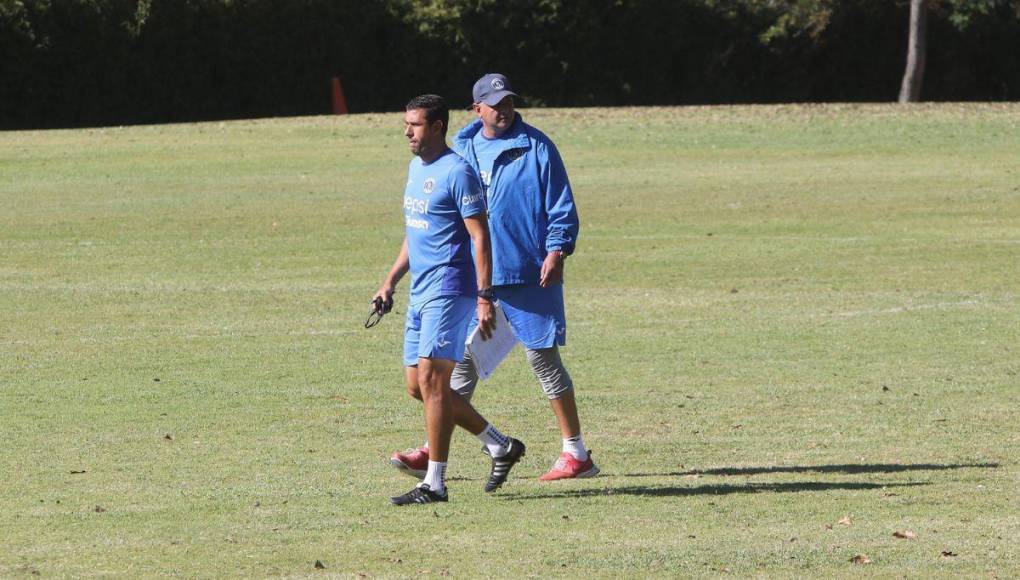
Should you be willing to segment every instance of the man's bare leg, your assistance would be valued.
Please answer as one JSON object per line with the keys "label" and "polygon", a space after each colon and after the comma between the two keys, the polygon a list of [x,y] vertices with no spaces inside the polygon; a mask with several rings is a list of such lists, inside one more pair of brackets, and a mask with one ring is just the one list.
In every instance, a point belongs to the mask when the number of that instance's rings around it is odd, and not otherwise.
{"label": "man's bare leg", "polygon": [[419,358],[415,373],[407,372],[405,376],[409,379],[413,376],[417,379],[417,391],[423,401],[426,427],[430,446],[426,472],[422,483],[408,493],[390,498],[395,505],[408,505],[447,501],[445,478],[451,437],[454,427],[453,407],[449,381],[455,363],[451,360],[441,359]]}
{"label": "man's bare leg", "polygon": [[556,416],[563,441],[562,454],[549,472],[540,477],[541,481],[595,476],[600,471],[591,458],[583,439],[572,381],[560,358],[557,346],[543,349],[527,349],[527,355],[529,362],[545,393]]}
{"label": "man's bare leg", "polygon": [[557,398],[550,399],[550,404],[556,416],[563,440],[579,436],[581,431],[574,392],[575,391],[571,390],[564,393]]}
{"label": "man's bare leg", "polygon": [[[451,402],[455,424],[477,436],[483,431],[488,424],[487,420],[472,407],[468,399],[451,390]],[[405,367],[405,383],[410,396],[419,400],[424,401],[418,379],[418,367]]]}
{"label": "man's bare leg", "polygon": [[[490,423],[471,406],[469,399],[450,389],[447,383],[446,397],[449,401],[453,422],[470,432],[484,445],[484,449],[492,459],[492,467],[484,489],[489,493],[502,485],[513,465],[518,462],[525,452],[525,446],[521,441],[503,434]],[[437,440],[429,429],[428,412],[426,412],[428,440],[425,447],[404,453],[395,453],[391,458],[391,464],[407,474],[424,479],[426,483],[430,482],[430,470],[437,457],[443,457],[432,452],[430,442]],[[430,387],[428,380],[423,379],[427,368],[434,374],[436,370],[436,359],[420,359],[418,367],[405,367],[405,382],[410,396],[420,400],[428,407],[429,403],[427,392]],[[425,367],[426,360],[432,360],[432,367]],[[447,438],[446,457],[448,457],[449,445]],[[448,382],[452,367],[445,377]]]}
{"label": "man's bare leg", "polygon": [[418,373],[418,382],[423,400],[426,427],[429,443],[429,453],[430,461],[445,463],[448,458],[450,442],[455,423],[453,402],[454,394],[449,388],[449,382],[455,362],[447,359],[439,359],[419,358]]}

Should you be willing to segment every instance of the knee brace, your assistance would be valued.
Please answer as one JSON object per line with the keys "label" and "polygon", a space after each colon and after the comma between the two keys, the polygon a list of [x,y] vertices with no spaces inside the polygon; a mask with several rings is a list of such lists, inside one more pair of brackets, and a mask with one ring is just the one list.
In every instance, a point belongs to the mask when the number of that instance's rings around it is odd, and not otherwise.
{"label": "knee brace", "polygon": [[544,392],[549,399],[557,399],[573,389],[573,384],[568,372],[563,365],[556,345],[549,348],[541,349],[526,349],[527,359],[540,383]]}
{"label": "knee brace", "polygon": [[465,352],[464,359],[455,366],[451,376],[450,388],[466,400],[470,401],[479,381],[479,377],[470,358],[470,355]]}

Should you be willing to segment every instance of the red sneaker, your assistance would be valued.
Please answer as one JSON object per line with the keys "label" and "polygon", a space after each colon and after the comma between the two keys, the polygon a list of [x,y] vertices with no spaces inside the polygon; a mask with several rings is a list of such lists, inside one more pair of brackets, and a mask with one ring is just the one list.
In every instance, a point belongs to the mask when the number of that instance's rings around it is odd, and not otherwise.
{"label": "red sneaker", "polygon": [[390,459],[391,465],[398,470],[408,475],[419,479],[423,479],[427,472],[429,456],[429,452],[428,447],[422,447],[408,450],[404,452],[394,452]]}
{"label": "red sneaker", "polygon": [[562,479],[577,478],[586,478],[593,477],[600,472],[599,468],[595,465],[589,451],[589,456],[586,461],[581,461],[575,458],[569,453],[563,452],[551,470],[539,478],[542,481],[550,481]]}

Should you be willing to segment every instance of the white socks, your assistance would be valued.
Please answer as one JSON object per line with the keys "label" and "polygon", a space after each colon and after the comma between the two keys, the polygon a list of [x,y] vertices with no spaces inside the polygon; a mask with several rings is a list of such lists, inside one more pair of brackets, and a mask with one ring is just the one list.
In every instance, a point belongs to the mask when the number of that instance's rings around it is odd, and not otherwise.
{"label": "white socks", "polygon": [[[483,431],[476,436],[485,446],[491,457],[500,457],[506,454],[509,450],[510,439],[489,423]],[[421,484],[428,484],[430,490],[439,494],[445,493],[445,478],[447,466],[447,462],[439,462],[429,459],[426,474]]]}
{"label": "white socks", "polygon": [[505,455],[509,450],[510,439],[491,424],[488,424],[483,431],[476,436],[485,446],[491,457],[496,458]]}
{"label": "white socks", "polygon": [[430,490],[441,495],[445,492],[445,478],[447,462],[437,462],[430,459],[428,462],[427,472],[421,484],[429,485]]}
{"label": "white socks", "polygon": [[563,438],[563,445],[562,449],[564,453],[568,453],[576,459],[580,461],[587,461],[589,454],[581,436],[580,434],[575,437],[567,438]]}

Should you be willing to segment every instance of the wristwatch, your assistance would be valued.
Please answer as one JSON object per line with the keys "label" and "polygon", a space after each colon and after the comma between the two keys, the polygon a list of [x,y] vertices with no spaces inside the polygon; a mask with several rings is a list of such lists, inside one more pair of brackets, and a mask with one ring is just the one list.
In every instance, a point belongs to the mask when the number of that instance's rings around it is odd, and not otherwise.
{"label": "wristwatch", "polygon": [[477,291],[477,297],[484,300],[491,302],[495,300],[495,295],[492,287],[488,287]]}

